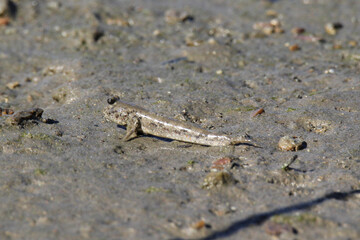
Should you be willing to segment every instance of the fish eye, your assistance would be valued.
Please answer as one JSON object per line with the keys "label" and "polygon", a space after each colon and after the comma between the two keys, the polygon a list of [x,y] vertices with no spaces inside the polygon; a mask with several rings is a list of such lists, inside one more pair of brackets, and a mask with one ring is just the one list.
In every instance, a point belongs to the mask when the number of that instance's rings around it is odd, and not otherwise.
{"label": "fish eye", "polygon": [[107,103],[111,105],[115,103],[118,99],[117,97],[113,96],[107,99]]}

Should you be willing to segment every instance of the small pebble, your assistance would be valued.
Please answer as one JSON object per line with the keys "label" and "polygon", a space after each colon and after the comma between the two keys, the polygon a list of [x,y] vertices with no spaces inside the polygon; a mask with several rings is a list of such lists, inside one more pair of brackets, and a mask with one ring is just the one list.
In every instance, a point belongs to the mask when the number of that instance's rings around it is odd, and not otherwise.
{"label": "small pebble", "polygon": [[329,69],[327,69],[323,72],[326,74],[334,74],[335,72],[335,70],[331,68]]}
{"label": "small pebble", "polygon": [[324,28],[325,28],[325,31],[330,35],[334,35],[338,32],[336,31],[340,29],[344,26],[340,23],[327,23]]}
{"label": "small pebble", "polygon": [[291,51],[299,51],[301,48],[300,49],[299,45],[295,44],[293,45],[291,45],[287,48]]}
{"label": "small pebble", "polygon": [[0,0],[0,15],[4,14],[7,10],[8,8],[8,0]]}
{"label": "small pebble", "polygon": [[252,113],[251,117],[252,116],[253,117],[257,117],[256,116],[265,112],[263,108],[261,108],[256,110]]}
{"label": "small pebble", "polygon": [[300,150],[304,147],[304,143],[302,139],[295,137],[285,136],[279,139],[278,146],[280,150],[285,151],[296,151]]}
{"label": "small pebble", "polygon": [[61,3],[56,1],[51,1],[47,3],[47,7],[50,9],[55,10],[59,9],[61,7]]}
{"label": "small pebble", "polygon": [[292,29],[291,32],[294,36],[297,36],[301,34],[305,33],[305,29],[304,28],[296,27]]}
{"label": "small pebble", "polygon": [[277,17],[278,15],[278,14],[275,10],[271,9],[270,9],[266,11],[266,16],[271,17]]}
{"label": "small pebble", "polygon": [[8,25],[10,22],[10,18],[6,17],[0,17],[0,26],[4,25]]}
{"label": "small pebble", "polygon": [[211,170],[214,171],[220,171],[224,170],[225,165],[226,166],[229,166],[231,164],[232,160],[232,159],[228,157],[223,157],[225,158],[221,158],[216,160],[212,163]]}
{"label": "small pebble", "polygon": [[162,33],[161,32],[159,29],[155,29],[152,34],[154,35],[152,36],[158,36]]}
{"label": "small pebble", "polygon": [[356,41],[352,40],[351,39],[348,43],[349,46],[352,47],[356,47],[358,44]]}
{"label": "small pebble", "polygon": [[173,9],[169,9],[165,12],[164,17],[166,22],[170,24],[174,24],[178,22],[181,22],[194,21],[194,16],[191,15],[184,11],[182,12],[177,11]]}
{"label": "small pebble", "polygon": [[209,44],[213,45],[217,43],[215,39],[213,38],[209,38],[208,41]]}
{"label": "small pebble", "polygon": [[192,47],[197,46],[199,46],[202,42],[203,41],[195,40],[194,40],[190,38],[186,38],[185,40],[186,46]]}
{"label": "small pebble", "polygon": [[340,44],[333,44],[333,49],[335,50],[342,49],[342,45]]}
{"label": "small pebble", "polygon": [[133,25],[134,25],[134,21],[131,19],[115,18],[107,18],[106,20],[106,24],[109,25],[113,25],[125,27],[129,27]]}
{"label": "small pebble", "polygon": [[170,24],[173,24],[177,22],[178,20],[177,12],[173,9],[169,9],[165,12],[164,17],[166,22]]}
{"label": "small pebble", "polygon": [[284,31],[282,28],[280,21],[277,19],[273,19],[269,22],[257,22],[253,24],[253,28],[254,30],[258,30],[265,34],[266,35],[270,35],[276,33],[283,33]]}
{"label": "small pebble", "polygon": [[197,222],[192,225],[193,228],[197,230],[199,230],[205,227],[205,225],[206,225],[204,220],[201,220]]}
{"label": "small pebble", "polygon": [[21,86],[19,82],[12,82],[5,85],[10,89],[13,89]]}
{"label": "small pebble", "polygon": [[34,100],[32,95],[30,94],[28,94],[26,99],[28,99],[26,100],[30,103]]}

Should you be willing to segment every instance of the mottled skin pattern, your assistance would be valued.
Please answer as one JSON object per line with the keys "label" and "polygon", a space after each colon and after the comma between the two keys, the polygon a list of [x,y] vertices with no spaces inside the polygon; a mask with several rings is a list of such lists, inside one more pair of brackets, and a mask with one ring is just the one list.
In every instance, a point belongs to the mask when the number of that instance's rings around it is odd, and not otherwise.
{"label": "mottled skin pattern", "polygon": [[194,126],[190,123],[169,119],[153,113],[151,113],[140,107],[135,106],[122,102],[114,98],[108,100],[109,106],[105,108],[104,113],[106,119],[127,127],[127,132],[123,140],[127,141],[135,137],[139,134],[147,134],[164,138],[203,145],[212,146],[221,146],[236,145],[242,143],[247,143],[252,142],[248,136],[242,136],[237,138],[233,138],[226,135],[213,133]]}

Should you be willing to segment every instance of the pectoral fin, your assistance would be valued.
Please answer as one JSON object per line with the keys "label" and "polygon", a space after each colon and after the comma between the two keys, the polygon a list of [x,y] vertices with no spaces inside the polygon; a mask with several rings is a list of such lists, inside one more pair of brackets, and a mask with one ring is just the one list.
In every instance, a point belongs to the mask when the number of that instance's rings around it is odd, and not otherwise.
{"label": "pectoral fin", "polygon": [[252,141],[251,137],[247,134],[244,135],[239,137],[237,137],[232,139],[231,144],[231,145],[235,145],[243,143],[246,143],[256,147],[260,147],[258,146]]}
{"label": "pectoral fin", "polygon": [[140,121],[137,117],[133,117],[129,119],[127,123],[127,130],[126,134],[123,138],[122,140],[124,141],[128,141],[138,136],[138,132],[140,129]]}

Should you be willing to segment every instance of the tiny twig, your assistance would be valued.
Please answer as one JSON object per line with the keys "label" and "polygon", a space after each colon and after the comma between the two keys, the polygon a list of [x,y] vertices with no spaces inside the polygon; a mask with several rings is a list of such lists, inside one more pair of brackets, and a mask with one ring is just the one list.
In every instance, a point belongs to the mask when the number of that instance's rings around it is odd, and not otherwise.
{"label": "tiny twig", "polygon": [[283,169],[281,170],[288,171],[292,169],[290,166],[290,165],[294,163],[298,157],[298,155],[294,155],[289,162],[284,164],[281,168]]}

